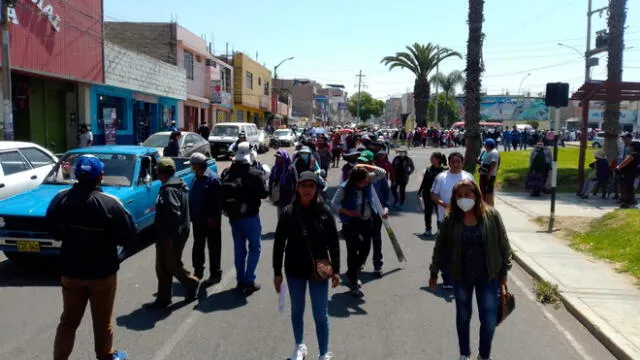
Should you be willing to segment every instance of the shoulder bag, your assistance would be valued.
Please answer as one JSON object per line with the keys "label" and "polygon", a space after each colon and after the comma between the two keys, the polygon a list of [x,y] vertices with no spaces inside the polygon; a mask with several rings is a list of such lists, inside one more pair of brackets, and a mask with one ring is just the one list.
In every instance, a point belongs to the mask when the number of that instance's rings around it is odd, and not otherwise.
{"label": "shoulder bag", "polygon": [[316,260],[313,254],[312,247],[310,241],[310,237],[299,211],[297,211],[298,215],[298,219],[302,230],[302,235],[307,245],[308,250],[312,261],[312,269],[311,276],[313,280],[319,280],[321,281],[329,279],[333,274],[333,268],[330,261],[327,259]]}
{"label": "shoulder bag", "polygon": [[501,291],[499,295],[499,303],[497,323],[498,324],[502,323],[515,309],[516,305],[515,300],[515,296],[509,292],[507,285],[505,283],[504,287],[504,291]]}

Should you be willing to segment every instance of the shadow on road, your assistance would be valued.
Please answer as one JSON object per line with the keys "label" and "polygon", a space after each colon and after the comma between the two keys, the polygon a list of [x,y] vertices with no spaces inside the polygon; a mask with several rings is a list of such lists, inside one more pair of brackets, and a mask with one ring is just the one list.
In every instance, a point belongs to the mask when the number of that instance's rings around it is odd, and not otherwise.
{"label": "shadow on road", "polygon": [[347,290],[347,292],[339,293],[333,295],[329,301],[328,308],[328,312],[330,316],[336,317],[340,317],[345,318],[354,315],[365,315],[368,313],[360,306],[365,303],[365,299],[353,297]]}
{"label": "shadow on road", "polygon": [[39,257],[36,259],[25,260],[18,263],[8,259],[0,262],[0,287],[14,287],[37,286],[59,286],[60,282],[60,275],[58,269],[58,257]]}
{"label": "shadow on road", "polygon": [[384,272],[383,272],[381,277],[377,277],[374,272],[361,272],[360,275],[360,279],[364,285],[365,284],[366,284],[373,281],[380,280],[383,278],[393,274],[402,270],[404,269],[400,268],[395,268],[395,269]]}
{"label": "shadow on road", "polygon": [[144,331],[149,330],[155,327],[156,323],[165,319],[170,315],[172,311],[179,307],[175,306],[181,303],[177,303],[166,309],[149,310],[141,307],[135,310],[129,314],[120,316],[116,318],[116,325],[135,331]]}
{"label": "shadow on road", "polygon": [[446,302],[451,303],[453,302],[455,298],[453,292],[454,291],[443,289],[441,284],[439,284],[436,291],[431,290],[428,286],[424,286],[420,288],[422,290],[426,292],[434,295],[441,298],[446,301]]}
{"label": "shadow on road", "polygon": [[248,302],[245,296],[240,293],[234,288],[232,288],[207,296],[199,297],[199,302],[194,309],[205,313],[211,313],[217,311],[229,311],[246,305]]}

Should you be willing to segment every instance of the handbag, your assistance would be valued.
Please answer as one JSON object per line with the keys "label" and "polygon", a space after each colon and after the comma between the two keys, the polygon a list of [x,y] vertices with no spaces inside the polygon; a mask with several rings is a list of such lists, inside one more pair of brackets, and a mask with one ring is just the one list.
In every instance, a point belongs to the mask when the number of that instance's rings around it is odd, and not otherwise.
{"label": "handbag", "polygon": [[507,285],[505,283],[504,288],[505,286],[505,291],[499,294],[499,303],[497,324],[502,323],[515,309],[516,305],[515,300],[515,296],[509,292]]}
{"label": "handbag", "polygon": [[324,259],[316,260],[313,255],[309,234],[304,223],[299,211],[298,212],[298,219],[300,223],[302,230],[302,235],[305,240],[312,262],[312,271],[311,275],[313,280],[319,280],[323,281],[329,279],[333,274],[333,268],[331,263],[328,259]]}

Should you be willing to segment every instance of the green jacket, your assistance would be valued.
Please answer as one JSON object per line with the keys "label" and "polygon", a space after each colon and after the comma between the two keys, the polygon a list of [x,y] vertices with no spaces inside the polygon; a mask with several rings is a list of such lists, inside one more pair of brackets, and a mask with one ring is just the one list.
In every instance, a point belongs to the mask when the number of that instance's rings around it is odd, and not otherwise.
{"label": "green jacket", "polygon": [[[492,208],[487,208],[486,214],[480,221],[483,228],[483,233],[485,240],[485,247],[487,258],[487,266],[489,277],[486,281],[506,276],[512,265],[511,261],[512,253],[508,237],[500,215],[498,211]],[[437,278],[438,273],[442,266],[449,263],[454,282],[462,282],[462,248],[461,244],[463,225],[462,221],[447,216],[444,220],[440,228],[432,257],[432,261],[430,267],[431,278]],[[451,255],[447,259],[447,253]]]}

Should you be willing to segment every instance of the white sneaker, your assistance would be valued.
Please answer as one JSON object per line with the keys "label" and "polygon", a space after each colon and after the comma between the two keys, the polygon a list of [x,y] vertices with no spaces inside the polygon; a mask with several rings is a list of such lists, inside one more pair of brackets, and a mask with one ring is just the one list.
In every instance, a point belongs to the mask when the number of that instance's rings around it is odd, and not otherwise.
{"label": "white sneaker", "polygon": [[307,348],[305,344],[298,344],[294,349],[293,353],[289,360],[304,360],[308,352],[307,353]]}
{"label": "white sneaker", "polygon": [[330,351],[329,353],[326,353],[326,354],[319,357],[318,360],[329,360],[333,359],[334,356],[333,355]]}

